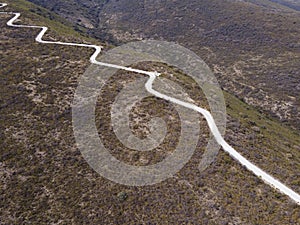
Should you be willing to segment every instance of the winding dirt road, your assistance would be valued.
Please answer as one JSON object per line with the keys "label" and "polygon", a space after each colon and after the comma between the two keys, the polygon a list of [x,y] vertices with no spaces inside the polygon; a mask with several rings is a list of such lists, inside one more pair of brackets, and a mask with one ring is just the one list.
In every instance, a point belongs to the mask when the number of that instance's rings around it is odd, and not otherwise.
{"label": "winding dirt road", "polygon": [[[43,26],[25,25],[17,25],[13,23],[22,15],[20,13],[8,12],[0,12],[0,14],[5,14],[14,15],[14,17],[7,22],[7,25],[11,27],[25,28],[29,28],[42,29],[35,39],[37,42],[45,44],[53,44],[71,46],[75,46],[91,48],[96,50],[90,58],[91,63],[99,65],[128,71],[143,74],[149,76],[149,80],[147,81],[145,86],[148,92],[159,98],[160,98],[196,111],[200,113],[204,116],[215,139],[230,156],[232,157],[265,182],[282,193],[288,196],[298,204],[300,205],[300,195],[292,190],[288,187],[249,161],[229,145],[224,139],[220,133],[212,116],[210,112],[193,104],[181,101],[163,94],[153,89],[152,86],[155,80],[160,74],[156,72],[152,72],[140,70],[128,67],[121,66],[107,63],[100,62],[96,60],[97,56],[101,53],[102,46],[83,44],[63,42],[58,42],[46,41],[42,40],[43,36],[47,32],[48,28]],[[0,3],[0,9],[8,5],[5,3]]]}

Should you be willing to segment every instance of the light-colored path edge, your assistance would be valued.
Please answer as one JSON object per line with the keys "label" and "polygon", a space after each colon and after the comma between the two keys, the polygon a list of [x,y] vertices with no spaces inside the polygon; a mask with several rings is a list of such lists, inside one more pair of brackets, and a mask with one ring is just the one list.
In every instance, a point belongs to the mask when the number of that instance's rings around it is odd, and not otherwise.
{"label": "light-colored path edge", "polygon": [[[289,197],[293,200],[300,206],[300,195],[264,171],[252,163],[244,157],[228,144],[224,139],[220,133],[210,112],[193,104],[188,103],[168,96],[161,93],[153,89],[152,86],[155,80],[160,74],[156,72],[151,72],[107,63],[100,62],[96,60],[97,56],[101,53],[102,46],[91,45],[87,44],[72,43],[66,42],[58,42],[46,41],[42,40],[43,36],[47,32],[48,28],[43,26],[27,25],[17,25],[13,23],[22,15],[20,13],[10,12],[0,12],[0,14],[4,14],[15,15],[6,24],[11,27],[26,28],[32,28],[41,29],[40,33],[39,33],[35,39],[37,42],[45,44],[53,44],[69,46],[77,46],[82,47],[93,48],[96,50],[90,58],[90,62],[97,65],[115,68],[132,72],[143,74],[149,76],[149,80],[146,82],[145,87],[147,91],[157,97],[193,110],[198,112],[204,116],[213,135],[217,142],[222,146],[223,150],[257,176],[261,179],[267,184]],[[0,9],[8,5],[5,3],[0,3]]]}

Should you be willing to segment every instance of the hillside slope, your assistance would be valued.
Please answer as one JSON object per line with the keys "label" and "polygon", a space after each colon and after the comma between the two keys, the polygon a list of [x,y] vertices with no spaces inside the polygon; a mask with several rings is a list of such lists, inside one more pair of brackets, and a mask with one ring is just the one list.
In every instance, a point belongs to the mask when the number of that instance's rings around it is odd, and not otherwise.
{"label": "hillside slope", "polygon": [[[37,3],[47,7],[65,18],[70,18],[70,14],[81,14],[77,17],[93,18],[93,28],[86,31],[91,35],[114,44],[140,39],[161,39],[178,42],[194,51],[204,59],[214,71],[221,83],[223,88],[236,96],[240,99],[268,113],[295,128],[300,130],[300,118],[299,85],[300,19],[299,12],[267,0],[248,0],[238,1],[234,0],[166,1],[159,0],[151,1],[122,1],[112,0],[99,3],[93,2],[97,7],[91,7],[92,1],[85,1],[85,5],[80,1],[76,1],[76,4],[70,1],[50,1],[32,0]],[[91,13],[87,16],[86,11],[97,9],[98,14]],[[76,23],[73,17],[70,19]]]}
{"label": "hillside slope", "polygon": [[[6,26],[6,22],[11,16],[0,14],[1,61],[0,74],[0,141],[1,160],[0,167],[0,224],[135,224],[139,223],[150,224],[298,224],[300,208],[288,198],[263,183],[224,153],[220,152],[216,160],[208,169],[201,173],[196,169],[206,144],[209,129],[203,120],[201,126],[202,132],[198,146],[191,162],[173,178],[157,185],[139,188],[122,186],[104,179],[90,168],[77,149],[72,129],[71,106],[78,79],[89,65],[90,49],[38,44],[34,40],[38,30],[13,28]],[[248,158],[298,192],[300,192],[300,181],[298,175],[300,171],[300,137],[298,133],[267,117],[256,109],[240,101],[231,94],[225,93],[228,110],[228,126],[226,140]],[[88,39],[58,21],[62,19],[42,8],[21,0],[10,0],[7,11],[17,11],[22,13],[19,23],[45,25],[51,27],[46,39],[99,44],[97,40]],[[107,129],[108,142],[113,146],[116,141],[109,125],[110,114],[105,114],[113,102],[115,94],[122,88],[122,83],[136,79],[136,74],[120,72],[120,76],[115,77],[102,99],[98,112],[104,124],[98,129]],[[142,114],[151,118],[150,113],[160,106],[163,118],[175,117],[174,125],[178,122],[171,106],[167,103],[152,99],[152,104],[143,106],[147,113]],[[188,89],[195,100],[201,103],[203,99],[187,78],[177,72],[179,84]],[[117,151],[113,153],[132,164],[142,161],[135,153],[125,156]],[[152,64],[143,65],[137,67],[156,67]],[[165,152],[174,150],[168,147]]]}
{"label": "hillside slope", "polygon": [[200,1],[152,1],[145,4],[141,2],[127,1],[110,1],[99,14],[100,21],[99,30],[108,30],[114,37],[120,40],[130,40],[138,38],[146,38],[162,39],[170,41],[175,41],[193,50],[205,60],[214,71],[221,83],[222,87],[246,102],[270,113],[283,121],[288,120],[290,125],[300,128],[298,122],[300,118],[299,85],[300,76],[299,72],[300,50],[300,15],[292,13],[288,14],[261,7],[250,3],[214,0],[210,1]]}

